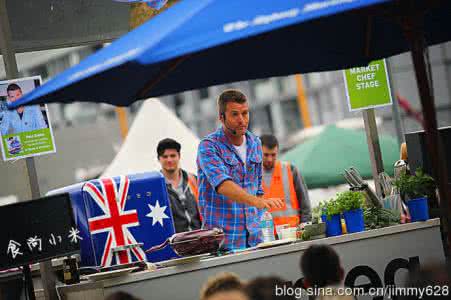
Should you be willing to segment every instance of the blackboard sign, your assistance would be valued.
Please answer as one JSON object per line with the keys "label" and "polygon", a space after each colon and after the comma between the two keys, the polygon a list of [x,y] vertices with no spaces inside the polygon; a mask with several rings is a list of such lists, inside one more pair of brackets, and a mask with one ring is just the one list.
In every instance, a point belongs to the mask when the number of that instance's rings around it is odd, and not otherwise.
{"label": "blackboard sign", "polygon": [[59,195],[51,196],[4,206],[0,206],[0,226],[1,230],[0,239],[0,270],[6,269],[50,259],[79,252],[80,246],[80,237],[79,232],[75,224],[70,201],[69,194],[61,194]]}

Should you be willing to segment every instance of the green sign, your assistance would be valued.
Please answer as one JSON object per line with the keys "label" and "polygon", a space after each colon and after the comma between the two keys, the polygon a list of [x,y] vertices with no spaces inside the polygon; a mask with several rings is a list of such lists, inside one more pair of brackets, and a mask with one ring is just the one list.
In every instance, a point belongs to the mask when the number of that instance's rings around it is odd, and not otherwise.
{"label": "green sign", "polygon": [[21,158],[50,153],[55,153],[55,144],[54,146],[52,135],[49,128],[37,130],[2,136],[3,152],[4,156],[4,160],[7,160]]}
{"label": "green sign", "polygon": [[368,66],[351,68],[343,71],[348,103],[350,111],[354,111],[378,107],[391,105],[392,101],[388,76],[385,60],[384,59],[371,62]]}
{"label": "green sign", "polygon": [[47,106],[41,105],[21,106],[15,109],[8,110],[5,102],[13,102],[18,100],[24,94],[29,92],[41,84],[41,80],[40,76],[33,77],[4,81],[0,81],[0,129],[1,149],[3,160],[13,160],[56,152],[52,129],[48,112]]}

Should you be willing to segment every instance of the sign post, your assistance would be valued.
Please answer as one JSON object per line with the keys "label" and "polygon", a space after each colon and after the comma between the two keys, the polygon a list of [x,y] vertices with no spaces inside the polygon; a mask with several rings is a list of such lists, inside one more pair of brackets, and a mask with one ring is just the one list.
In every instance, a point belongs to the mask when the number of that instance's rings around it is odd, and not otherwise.
{"label": "sign post", "polygon": [[379,184],[378,175],[384,171],[383,164],[375,118],[374,108],[387,106],[392,104],[392,99],[387,67],[384,59],[371,62],[368,66],[351,68],[343,71],[349,110],[352,111],[362,111],[363,115],[369,151],[370,155],[373,178],[375,182],[376,191],[379,197],[383,195]]}
{"label": "sign post", "polygon": [[[6,75],[7,78],[14,78],[18,77],[18,73],[17,64],[14,51],[11,45],[11,33],[8,15],[6,7],[6,0],[0,0],[0,48],[3,59],[5,65]],[[58,299],[55,287],[55,278],[52,267],[51,261],[44,261],[40,263],[40,268],[44,292],[46,299],[51,300]],[[24,177],[28,177],[28,186],[31,193],[30,197],[27,198],[35,199],[40,197],[40,193],[38,179],[34,159],[33,157],[29,157],[25,159],[26,161],[26,167],[27,173]]]}

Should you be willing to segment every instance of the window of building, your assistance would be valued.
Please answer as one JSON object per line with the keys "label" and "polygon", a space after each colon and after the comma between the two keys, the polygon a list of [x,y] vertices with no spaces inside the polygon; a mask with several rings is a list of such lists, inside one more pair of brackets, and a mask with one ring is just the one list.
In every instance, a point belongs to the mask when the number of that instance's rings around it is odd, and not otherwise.
{"label": "window of building", "polygon": [[281,103],[282,113],[284,117],[285,126],[287,134],[293,133],[298,130],[303,128],[302,122],[301,121],[299,109],[298,104],[296,98],[293,98],[287,101],[284,101]]}
{"label": "window of building", "polygon": [[270,112],[270,105],[263,105],[265,106],[260,106],[253,109],[250,114],[250,119],[249,128],[253,133],[257,135],[261,135],[265,133],[273,133],[273,121]]}
{"label": "window of building", "polygon": [[199,89],[199,95],[200,99],[208,99],[209,97],[209,93],[208,88],[201,88],[203,89]]}
{"label": "window of building", "polygon": [[184,100],[182,95],[180,94],[175,94],[174,97],[174,107],[176,114],[180,119],[181,116],[181,110],[183,106]]}

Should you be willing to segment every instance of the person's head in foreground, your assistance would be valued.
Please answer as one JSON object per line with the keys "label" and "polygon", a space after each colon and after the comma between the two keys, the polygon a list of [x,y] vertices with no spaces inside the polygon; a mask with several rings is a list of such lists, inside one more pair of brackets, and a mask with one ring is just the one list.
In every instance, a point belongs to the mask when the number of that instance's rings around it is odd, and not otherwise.
{"label": "person's head in foreground", "polygon": [[202,288],[200,294],[200,300],[249,300],[245,292],[243,283],[236,274],[230,273],[221,273],[213,277],[209,278]]}
{"label": "person's head in foreground", "polygon": [[246,285],[246,292],[250,300],[290,300],[295,298],[286,294],[284,294],[281,292],[286,284],[284,280],[276,276],[269,276],[267,277],[258,277],[250,281]]}
{"label": "person's head in foreground", "polygon": [[434,265],[430,265],[424,266],[419,269],[410,272],[407,279],[406,286],[412,292],[408,295],[401,295],[403,296],[397,298],[403,300],[423,299],[421,300],[438,299],[450,299],[451,273],[451,264],[436,264]]}
{"label": "person's head in foreground", "polygon": [[312,245],[302,255],[300,264],[301,270],[304,276],[304,287],[322,287],[338,285],[340,284],[344,276],[344,271],[341,265],[339,257],[333,248],[327,245]]}
{"label": "person's head in foreground", "polygon": [[104,299],[109,300],[140,300],[140,299],[133,296],[132,295],[122,291],[120,291],[109,295],[109,296]]}

